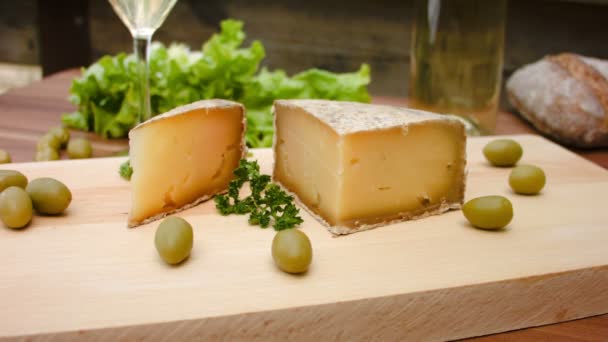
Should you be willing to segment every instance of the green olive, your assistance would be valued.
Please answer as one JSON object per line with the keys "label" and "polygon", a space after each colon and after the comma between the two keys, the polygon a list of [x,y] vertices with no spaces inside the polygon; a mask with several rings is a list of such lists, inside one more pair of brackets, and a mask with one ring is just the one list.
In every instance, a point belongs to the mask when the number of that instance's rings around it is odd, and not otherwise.
{"label": "green olive", "polygon": [[72,199],[72,195],[69,189],[61,182],[52,178],[40,178],[32,180],[27,186],[26,190],[32,200],[33,206],[36,210],[38,212],[42,214],[55,215],[62,213],[69,205]]}
{"label": "green olive", "polygon": [[37,151],[35,158],[36,161],[47,161],[58,160],[59,158],[59,154],[57,150],[49,147],[45,148]]}
{"label": "green olive", "polygon": [[0,219],[7,227],[15,229],[22,228],[26,226],[31,221],[33,213],[32,206],[32,201],[28,195],[21,187],[11,186],[4,190],[0,195]]}
{"label": "green olive", "polygon": [[511,139],[498,139],[490,142],[483,148],[483,153],[487,160],[494,166],[507,167],[515,165],[519,161],[523,154],[523,150],[520,144]]}
{"label": "green olive", "polygon": [[56,136],[59,139],[60,143],[60,147],[64,148],[66,146],[70,139],[70,135],[69,131],[66,127],[60,126],[56,126],[58,127],[53,127],[49,132],[48,134]]}
{"label": "green olive", "polygon": [[500,196],[486,196],[473,199],[464,204],[462,208],[463,214],[472,225],[478,228],[485,229],[500,229],[509,224],[513,217],[513,210],[511,202],[507,198]]}
{"label": "green olive", "polygon": [[50,149],[57,150],[61,147],[61,142],[60,138],[56,135],[49,133],[48,133],[44,135],[38,140],[37,147],[37,151],[39,151],[50,148]]}
{"label": "green olive", "polygon": [[277,267],[287,273],[302,273],[307,271],[312,259],[312,249],[310,241],[306,234],[297,229],[288,229],[277,232],[273,239],[272,244],[272,256]]}
{"label": "green olive", "polygon": [[11,162],[12,160],[10,155],[7,151],[0,149],[0,164],[12,163]]}
{"label": "green olive", "polygon": [[91,144],[87,139],[83,138],[75,138],[70,140],[67,146],[67,152],[70,159],[75,159],[90,158],[92,155],[92,148]]}
{"label": "green olive", "polygon": [[155,234],[155,245],[159,254],[164,261],[169,264],[178,264],[187,258],[190,254],[193,244],[193,231],[191,225],[185,220],[179,217],[171,216],[163,220],[158,227]]}
{"label": "green olive", "polygon": [[28,180],[26,176],[19,172],[14,170],[0,170],[0,193],[5,189],[11,186],[16,186],[24,189],[28,182]]}
{"label": "green olive", "polygon": [[542,169],[533,165],[521,165],[514,168],[511,172],[509,178],[509,184],[513,191],[519,194],[530,195],[538,194],[543,188],[546,182],[546,176]]}

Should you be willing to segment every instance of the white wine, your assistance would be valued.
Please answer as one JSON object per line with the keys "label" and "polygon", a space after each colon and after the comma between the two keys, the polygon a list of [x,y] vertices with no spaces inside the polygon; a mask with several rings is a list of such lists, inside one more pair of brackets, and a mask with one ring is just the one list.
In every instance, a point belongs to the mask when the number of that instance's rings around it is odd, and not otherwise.
{"label": "white wine", "polygon": [[134,41],[134,53],[137,63],[138,82],[135,88],[138,94],[140,104],[139,111],[138,122],[142,122],[148,120],[152,115],[150,101],[149,76],[148,64],[149,60],[149,48],[152,36],[156,30],[160,27],[177,1],[178,0],[109,0],[114,10],[130,31]]}
{"label": "white wine", "polygon": [[160,27],[177,1],[178,0],[109,0],[116,13],[131,32],[132,36],[136,38],[140,37],[143,38],[152,36],[155,30]]}
{"label": "white wine", "polygon": [[507,0],[416,0],[416,21],[412,34],[410,85],[409,95],[411,106],[417,108],[445,114],[455,114],[463,117],[476,126],[478,133],[487,134],[494,132],[502,75],[505,24]]}

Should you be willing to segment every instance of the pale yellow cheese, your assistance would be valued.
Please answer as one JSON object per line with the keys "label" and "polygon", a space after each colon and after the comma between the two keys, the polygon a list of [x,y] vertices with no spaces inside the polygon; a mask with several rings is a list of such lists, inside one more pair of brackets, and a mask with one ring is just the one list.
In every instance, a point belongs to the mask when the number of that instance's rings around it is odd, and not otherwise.
{"label": "pale yellow cheese", "polygon": [[465,184],[465,151],[466,139],[464,127],[458,120],[435,114],[404,108],[344,102],[317,100],[281,100],[275,102],[274,109],[276,134],[274,143],[275,163],[272,178],[289,191],[315,216],[328,226],[331,233],[346,234],[390,223],[437,214],[460,207],[463,201]]}
{"label": "pale yellow cheese", "polygon": [[127,224],[132,227],[154,220],[195,205],[219,193],[224,192],[233,176],[233,172],[245,152],[244,134],[245,130],[245,116],[243,106],[234,102],[222,100],[202,100],[173,110],[144,122],[130,131],[130,159],[133,172],[131,179],[132,195],[132,206]]}

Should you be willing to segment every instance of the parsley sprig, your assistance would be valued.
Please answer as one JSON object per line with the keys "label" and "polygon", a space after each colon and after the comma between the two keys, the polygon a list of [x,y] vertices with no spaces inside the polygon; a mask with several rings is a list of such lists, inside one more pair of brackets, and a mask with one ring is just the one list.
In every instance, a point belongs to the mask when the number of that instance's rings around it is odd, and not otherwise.
{"label": "parsley sprig", "polygon": [[[227,194],[223,195],[219,195],[215,197],[216,207],[221,215],[238,214],[249,214],[249,223],[253,225],[258,225],[263,228],[267,228],[272,223],[274,229],[278,231],[295,227],[304,221],[299,215],[299,210],[294,203],[293,197],[284,192],[277,184],[271,183],[271,179],[269,175],[260,174],[259,167],[257,161],[249,161],[242,159],[239,164],[238,168],[234,170],[235,179],[230,182]],[[241,187],[248,182],[252,193],[244,198],[240,199],[239,194]]]}
{"label": "parsley sprig", "polygon": [[119,175],[126,180],[130,180],[133,172],[133,170],[130,164],[130,160],[127,160],[120,165],[119,170]]}

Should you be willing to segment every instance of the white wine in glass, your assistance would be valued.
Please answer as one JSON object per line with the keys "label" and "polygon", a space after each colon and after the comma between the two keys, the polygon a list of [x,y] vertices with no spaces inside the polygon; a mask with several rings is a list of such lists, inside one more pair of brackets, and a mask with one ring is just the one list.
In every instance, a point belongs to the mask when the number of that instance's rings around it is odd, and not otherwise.
{"label": "white wine in glass", "polygon": [[140,100],[140,112],[138,118],[139,122],[143,122],[151,117],[150,95],[149,88],[149,73],[148,69],[149,49],[152,36],[156,30],[160,27],[177,1],[178,0],[109,0],[114,10],[122,21],[128,28],[134,40],[134,52],[138,66],[138,92]]}
{"label": "white wine in glass", "polygon": [[492,134],[495,130],[502,80],[504,44],[507,15],[507,0],[415,0],[415,10],[416,16],[412,32],[410,74],[409,105],[416,108],[434,112],[459,115],[474,125],[477,134]]}

